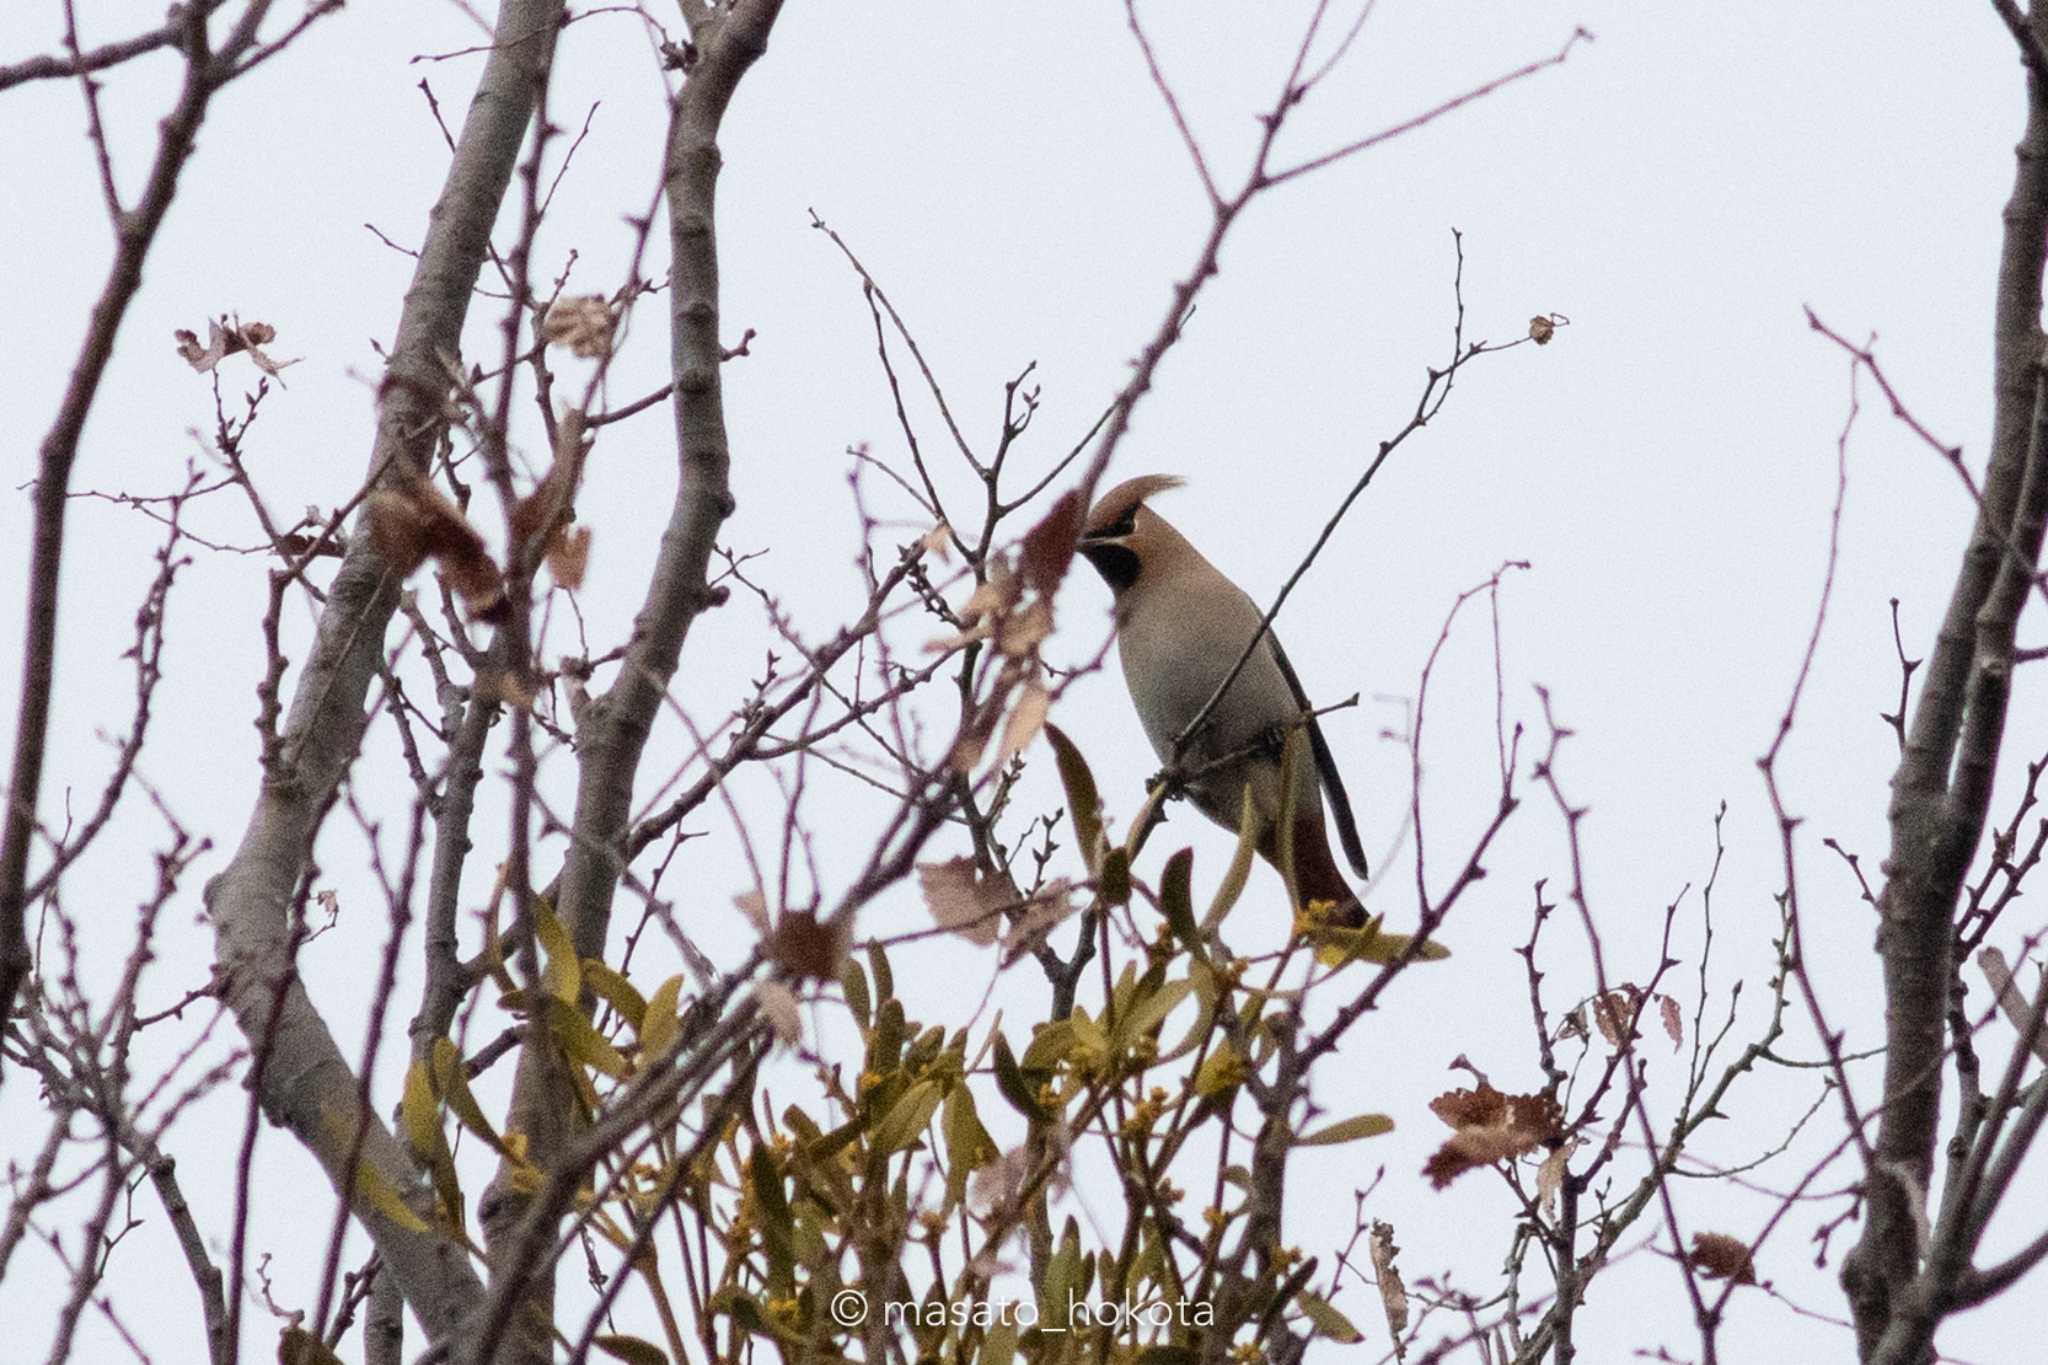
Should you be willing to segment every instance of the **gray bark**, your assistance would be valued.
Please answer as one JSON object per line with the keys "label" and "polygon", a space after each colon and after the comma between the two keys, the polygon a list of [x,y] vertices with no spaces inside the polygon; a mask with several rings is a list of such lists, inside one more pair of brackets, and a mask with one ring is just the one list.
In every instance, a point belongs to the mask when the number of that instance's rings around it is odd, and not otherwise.
{"label": "gray bark", "polygon": [[[1923,1270],[1921,1238],[1937,1146],[1955,927],[1961,887],[1982,836],[2009,705],[2016,622],[2032,588],[2048,494],[2048,441],[2042,440],[2042,277],[2048,230],[2048,91],[2029,67],[2026,125],[2008,204],[1996,296],[1994,428],[1979,514],[1945,613],[1894,782],[1890,810],[1891,843],[1878,937],[1886,996],[1885,1086],[1861,1236],[1842,1271],[1863,1359],[1913,1365],[1932,1359],[1933,1328],[1952,1307],[1956,1281],[1967,1270],[1968,1250],[1934,1257]],[[2027,24],[2037,46],[2048,33],[2048,23],[2038,9]]]}
{"label": "gray bark", "polygon": [[[332,1033],[293,974],[292,903],[321,814],[357,752],[367,721],[363,707],[400,586],[378,557],[369,534],[356,534],[330,587],[308,658],[297,679],[279,748],[233,860],[206,888],[227,1000],[253,1047],[269,1050],[261,1098],[267,1116],[290,1129],[321,1163],[338,1189],[352,1183],[345,1156],[359,1124],[365,1131],[361,1159],[402,1190],[417,1188],[409,1158],[381,1121],[357,1103],[358,1084]],[[374,478],[403,462],[423,471],[440,429],[440,400],[447,387],[446,357],[457,353],[474,286],[553,48],[563,0],[502,0],[493,47],[469,110],[407,294],[382,391],[368,476]],[[407,1230],[358,1201],[357,1214],[430,1339],[449,1334],[482,1296],[482,1285],[459,1244],[435,1232]]]}

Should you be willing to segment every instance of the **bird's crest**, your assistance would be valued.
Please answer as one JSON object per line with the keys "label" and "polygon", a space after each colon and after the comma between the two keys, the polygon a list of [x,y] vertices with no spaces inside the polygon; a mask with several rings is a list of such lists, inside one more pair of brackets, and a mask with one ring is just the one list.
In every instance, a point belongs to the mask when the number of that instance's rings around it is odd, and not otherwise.
{"label": "bird's crest", "polygon": [[1184,480],[1177,476],[1154,474],[1134,477],[1117,485],[1099,499],[1088,516],[1084,535],[1113,534],[1120,523],[1128,523],[1137,508],[1154,495],[1182,485]]}

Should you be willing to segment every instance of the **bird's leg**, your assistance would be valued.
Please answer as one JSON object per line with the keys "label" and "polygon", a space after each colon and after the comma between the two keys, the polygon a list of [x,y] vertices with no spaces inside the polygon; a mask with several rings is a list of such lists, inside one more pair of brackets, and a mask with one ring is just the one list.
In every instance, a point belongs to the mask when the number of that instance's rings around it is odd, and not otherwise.
{"label": "bird's leg", "polygon": [[1254,743],[1255,753],[1278,760],[1283,756],[1288,738],[1299,725],[1299,721],[1278,721],[1261,731]]}
{"label": "bird's leg", "polygon": [[1164,801],[1171,801],[1183,799],[1191,776],[1179,762],[1168,764],[1146,781],[1146,790],[1165,788]]}

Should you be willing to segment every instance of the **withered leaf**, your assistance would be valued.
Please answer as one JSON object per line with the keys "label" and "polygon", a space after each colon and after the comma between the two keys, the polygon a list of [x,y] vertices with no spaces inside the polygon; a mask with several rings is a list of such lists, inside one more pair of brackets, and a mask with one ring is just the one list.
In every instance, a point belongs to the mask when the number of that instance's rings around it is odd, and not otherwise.
{"label": "withered leaf", "polygon": [[1669,995],[1659,993],[1658,998],[1661,1021],[1675,1051],[1683,1045],[1683,1028],[1680,1007],[1676,999]]}
{"label": "withered leaf", "polygon": [[247,353],[252,363],[283,386],[282,369],[299,362],[299,358],[279,362],[260,349],[277,337],[275,328],[263,322],[244,323],[229,315],[220,319],[209,319],[208,340],[203,347],[194,332],[184,329],[174,330],[174,340],[177,351],[197,372],[205,373],[214,370],[225,357],[239,353]]}
{"label": "withered leaf", "polygon": [[1458,1089],[1439,1096],[1429,1104],[1433,1112],[1455,1130],[1453,1136],[1425,1163],[1424,1172],[1440,1190],[1466,1171],[1523,1156],[1559,1136],[1563,1120],[1561,1107],[1547,1095],[1506,1095],[1487,1084],[1474,1089]]}
{"label": "withered leaf", "polygon": [[777,981],[765,981],[756,986],[755,997],[762,1014],[766,1018],[781,1041],[792,1046],[800,1042],[802,1034],[801,1018],[796,997],[787,986]]}
{"label": "withered leaf", "polygon": [[1730,1235],[1712,1232],[1701,1232],[1694,1235],[1692,1247],[1685,1259],[1698,1272],[1711,1278],[1726,1279],[1739,1284],[1757,1284],[1748,1244]]}
{"label": "withered leaf", "polygon": [[581,409],[571,406],[562,413],[556,428],[556,457],[548,472],[529,495],[515,503],[508,519],[513,544],[520,545],[573,519],[574,500],[579,488],[587,449],[584,414]]}
{"label": "withered leaf", "polygon": [[616,315],[605,298],[597,294],[558,298],[550,307],[541,324],[541,335],[548,344],[569,346],[573,354],[581,358],[596,358],[610,354]]}
{"label": "withered leaf", "polygon": [[1538,315],[1529,320],[1528,336],[1539,346],[1548,344],[1555,334],[1556,324],[1550,317]]}
{"label": "withered leaf", "polygon": [[836,981],[846,960],[848,934],[844,924],[821,919],[813,912],[786,910],[779,917],[769,944],[769,955],[773,961],[800,979]]}
{"label": "withered leaf", "polygon": [[588,564],[592,533],[588,527],[563,527],[550,541],[546,561],[550,572],[557,584],[573,591],[581,586]]}
{"label": "withered leaf", "polygon": [[1047,690],[1036,682],[1026,686],[1010,714],[996,758],[999,764],[1025,749],[1038,735],[1045,725],[1051,698]]}
{"label": "withered leaf", "polygon": [[1567,1172],[1567,1164],[1575,1144],[1568,1142],[1559,1145],[1546,1157],[1539,1169],[1537,1183],[1538,1198],[1541,1209],[1546,1216],[1554,1214],[1557,1197]]}
{"label": "withered leaf", "polygon": [[1006,963],[1035,948],[1056,927],[1077,909],[1070,892],[1070,883],[1063,879],[1056,879],[1047,883],[1023,905],[1021,914],[1016,917],[1004,937],[1003,946]]}
{"label": "withered leaf", "polygon": [[503,599],[502,578],[481,537],[451,500],[426,479],[415,477],[400,487],[375,491],[366,502],[370,533],[380,553],[402,577],[409,574],[428,558],[433,557],[448,583],[472,613],[480,616]]}
{"label": "withered leaf", "polygon": [[1389,1330],[1394,1342],[1397,1359],[1405,1359],[1404,1333],[1408,1323],[1408,1297],[1403,1279],[1396,1265],[1399,1249],[1394,1240],[1394,1231],[1389,1224],[1376,1220],[1371,1226],[1368,1247]]}
{"label": "withered leaf", "polygon": [[1001,910],[1015,899],[994,881],[981,878],[972,857],[960,856],[943,862],[920,864],[917,871],[926,904],[937,924],[979,946],[994,944],[1002,927]]}
{"label": "withered leaf", "polygon": [[758,888],[741,893],[734,897],[734,902],[761,938],[767,938],[772,931],[765,896]]}
{"label": "withered leaf", "polygon": [[1004,654],[1014,658],[1022,657],[1034,651],[1051,633],[1053,622],[1051,608],[1044,599],[1036,599],[1022,609],[1000,618],[995,628],[997,645]]}
{"label": "withered leaf", "polygon": [[1004,615],[1016,604],[1021,594],[1016,578],[1000,561],[991,565],[988,577],[979,584],[956,614],[964,621],[973,622],[984,618]]}
{"label": "withered leaf", "polygon": [[1029,530],[1023,538],[1018,566],[1025,585],[1043,596],[1049,597],[1055,592],[1069,569],[1086,512],[1078,490],[1070,490],[1057,500],[1048,514]]}
{"label": "withered leaf", "polygon": [[1631,1034],[1643,995],[1640,988],[1631,983],[1624,983],[1591,1001],[1593,1018],[1602,1036],[1611,1047],[1619,1048]]}
{"label": "withered leaf", "polygon": [[478,673],[473,686],[475,695],[482,700],[498,702],[506,706],[522,710],[530,709],[537,695],[532,680],[516,671],[500,668],[488,668]]}
{"label": "withered leaf", "polygon": [[999,720],[1002,716],[1003,696],[999,693],[982,706],[959,737],[949,760],[955,772],[969,775],[978,768]]}

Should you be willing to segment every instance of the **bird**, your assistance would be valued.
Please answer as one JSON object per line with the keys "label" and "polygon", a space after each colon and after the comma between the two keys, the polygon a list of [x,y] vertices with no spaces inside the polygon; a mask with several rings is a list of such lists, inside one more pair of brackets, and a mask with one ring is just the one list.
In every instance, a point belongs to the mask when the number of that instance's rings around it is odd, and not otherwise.
{"label": "bird", "polygon": [[[1331,849],[1324,802],[1350,869],[1363,881],[1369,868],[1336,762],[1298,677],[1270,624],[1260,636],[1264,615],[1254,601],[1148,504],[1150,499],[1183,483],[1178,477],[1154,474],[1129,479],[1104,494],[1088,513],[1075,549],[1102,577],[1113,595],[1118,651],[1127,687],[1142,727],[1160,761],[1193,773],[1186,792],[1203,815],[1228,830],[1239,830],[1246,789],[1260,825],[1258,852],[1281,871],[1283,741],[1296,727],[1305,732],[1311,762],[1298,762],[1294,772],[1293,887],[1304,905],[1325,901],[1336,907],[1329,922],[1348,929],[1365,926],[1367,913]],[[1197,716],[1256,636],[1258,641],[1228,689],[1177,757],[1174,742]]]}

